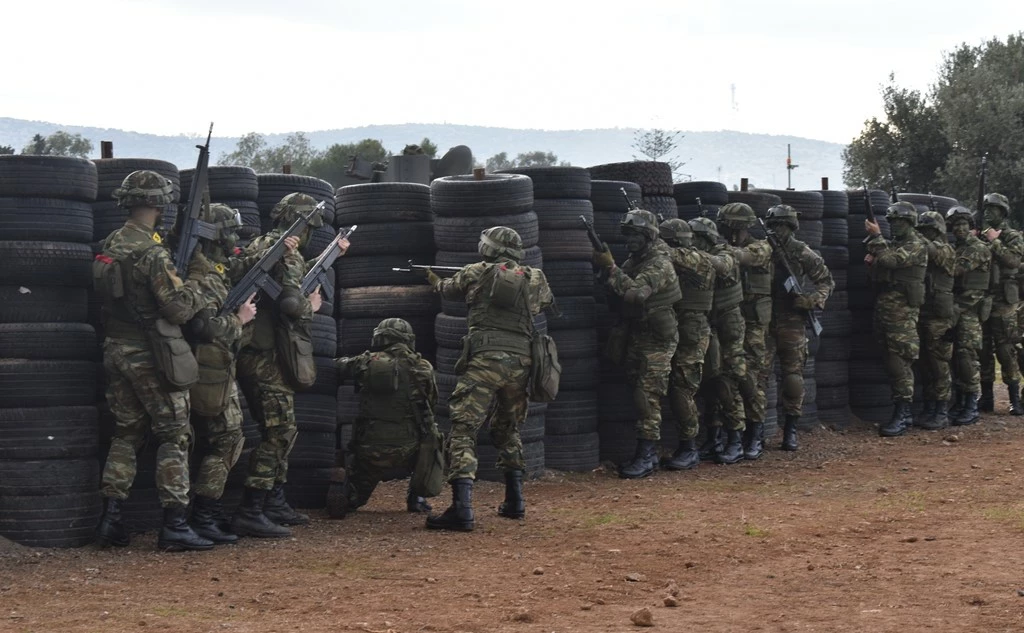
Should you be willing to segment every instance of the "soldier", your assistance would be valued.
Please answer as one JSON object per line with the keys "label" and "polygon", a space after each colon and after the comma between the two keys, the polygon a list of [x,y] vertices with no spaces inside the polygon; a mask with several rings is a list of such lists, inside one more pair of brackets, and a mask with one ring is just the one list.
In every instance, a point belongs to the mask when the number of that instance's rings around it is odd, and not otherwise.
{"label": "soldier", "polygon": [[194,494],[190,524],[197,534],[218,544],[237,542],[238,537],[222,519],[221,498],[230,472],[239,458],[243,447],[242,414],[235,375],[235,363],[241,344],[243,326],[255,318],[256,308],[251,298],[233,314],[217,316],[232,285],[231,277],[241,277],[245,271],[241,261],[234,258],[241,219],[237,211],[223,204],[213,203],[205,212],[204,220],[217,228],[218,237],[214,241],[201,240],[200,245],[203,254],[213,265],[213,269],[204,279],[203,285],[205,305],[189,323],[190,338],[200,369],[200,380],[190,388],[191,408],[202,456],[193,487]]}
{"label": "soldier", "polygon": [[[334,359],[341,379],[354,378],[359,386],[360,406],[350,446],[351,463],[347,464],[345,482],[328,494],[328,510],[332,518],[344,518],[346,514],[366,504],[377,484],[384,478],[411,474],[415,467],[421,440],[438,433],[434,417],[437,393],[432,364],[414,351],[415,335],[410,324],[403,319],[389,318],[381,321],[374,331],[370,350],[357,356]],[[411,479],[407,495],[407,512],[426,513],[432,509],[414,487]]]}
{"label": "soldier", "polygon": [[629,212],[622,218],[621,231],[626,237],[629,256],[621,268],[616,266],[610,250],[595,251],[594,263],[607,277],[606,282],[611,291],[623,299],[623,323],[612,336],[615,343],[610,343],[612,360],[624,364],[627,379],[632,387],[634,402],[639,413],[636,428],[638,438],[634,458],[619,467],[619,476],[623,478],[641,478],[652,474],[658,466],[659,459],[657,445],[660,439],[660,398],[667,394],[671,363],[679,339],[678,324],[673,306],[682,298],[677,277],[666,249],[659,245],[659,227],[656,216],[649,211],[637,209]]}
{"label": "soldier", "polygon": [[921,336],[922,378],[924,389],[924,409],[918,426],[927,430],[939,430],[948,427],[948,403],[951,396],[951,382],[950,363],[953,354],[952,329],[956,318],[953,294],[953,277],[956,261],[956,254],[946,235],[945,219],[938,212],[928,211],[919,216],[916,230],[924,239],[928,254],[925,302],[921,309],[919,327]]}
{"label": "soldier", "polygon": [[979,354],[982,348],[982,324],[988,317],[992,299],[986,296],[990,281],[990,269],[992,254],[988,246],[973,234],[974,216],[970,210],[961,206],[956,206],[948,210],[946,218],[955,242],[954,296],[958,310],[958,317],[955,328],[955,377],[956,393],[953,407],[948,414],[952,424],[957,426],[975,424],[979,419],[978,401],[980,386]]}
{"label": "soldier", "polygon": [[745,322],[743,347],[746,365],[745,378],[739,383],[747,422],[744,440],[744,458],[751,460],[757,460],[763,452],[763,438],[767,403],[766,398],[767,382],[773,366],[767,364],[766,340],[772,312],[772,285],[773,265],[771,245],[765,240],[750,236],[749,229],[757,220],[753,209],[744,203],[730,203],[720,208],[718,216],[719,227],[740,266],[743,297],[741,309]]}
{"label": "soldier", "polygon": [[708,317],[713,302],[716,264],[724,269],[723,258],[717,258],[692,246],[693,233],[688,223],[680,218],[663,221],[659,230],[661,238],[668,246],[668,253],[678,278],[682,297],[674,306],[678,323],[679,340],[673,357],[669,385],[669,402],[680,430],[680,444],[670,459],[664,461],[663,466],[669,470],[684,470],[696,467],[701,460],[695,442],[699,429],[699,415],[694,399],[700,386],[704,358],[709,346],[710,328]]}
{"label": "soldier", "polygon": [[992,284],[989,289],[992,300],[991,314],[984,325],[984,342],[981,360],[981,398],[978,405],[981,411],[993,411],[993,385],[995,377],[995,369],[993,355],[998,358],[1003,381],[1007,386],[1010,405],[1009,413],[1015,416],[1024,415],[1020,400],[1020,371],[1017,360],[1016,350],[1020,337],[1017,331],[1017,310],[1019,302],[1018,272],[1024,252],[1024,235],[1008,226],[1009,205],[1006,197],[998,193],[989,193],[984,198],[983,220],[987,227],[981,236],[989,245],[992,255]]}
{"label": "soldier", "polygon": [[892,390],[894,409],[891,420],[878,429],[882,437],[902,436],[912,425],[911,403],[913,399],[914,383],[912,364],[919,356],[920,340],[917,329],[920,310],[925,301],[925,283],[928,261],[928,250],[925,240],[913,229],[917,224],[917,209],[909,202],[897,202],[888,207],[886,216],[890,223],[893,237],[892,242],[883,238],[877,223],[865,219],[865,227],[868,234],[866,264],[872,267],[873,277],[879,289],[875,305],[873,324],[875,333],[883,346],[883,360]]}
{"label": "soldier", "polygon": [[[320,307],[322,300],[318,290],[306,297],[298,291],[307,266],[298,252],[289,249],[275,268],[274,278],[283,287],[278,302],[259,313],[244,335],[248,340],[239,353],[237,365],[239,382],[254,417],[261,426],[262,439],[250,456],[243,499],[232,520],[231,528],[237,535],[267,538],[280,538],[292,535],[285,525],[302,525],[310,522],[307,515],[294,511],[285,499],[283,485],[286,481],[288,456],[295,442],[297,431],[294,407],[294,388],[285,375],[276,337],[282,336],[280,325],[307,328],[312,316]],[[253,240],[242,253],[247,257],[257,257],[271,247],[300,215],[308,214],[316,205],[316,200],[307,194],[293,193],[284,197],[270,212],[275,225],[271,231]],[[323,226],[322,218],[316,212],[299,238],[299,245],[305,243],[313,229]]]}
{"label": "soldier", "polygon": [[186,522],[189,481],[188,450],[191,439],[189,420],[189,386],[199,378],[196,362],[179,328],[205,305],[200,282],[213,268],[198,250],[189,266],[188,280],[183,283],[177,274],[171,257],[154,228],[160,225],[164,208],[173,202],[171,182],[153,171],[141,170],[130,173],[113,193],[119,206],[130,213],[124,227],[109,234],[94,261],[93,274],[97,292],[103,299],[102,319],[106,335],[104,343],[104,365],[107,375],[106,399],[117,424],[102,476],[103,513],[96,532],[100,546],[127,546],[130,539],[121,519],[121,503],[127,498],[136,474],[136,454],[150,433],[157,443],[156,483],[164,515],[157,547],[171,551],[212,549],[213,542],[196,534]]}
{"label": "soldier", "polygon": [[469,330],[457,368],[460,378],[448,402],[452,426],[448,441],[448,480],[452,486],[453,503],[440,515],[427,517],[427,528],[471,532],[475,524],[472,506],[472,490],[477,468],[476,435],[487,419],[492,400],[496,400],[490,422],[492,442],[498,453],[498,465],[505,473],[505,499],[498,509],[499,516],[516,519],[525,517],[525,504],[522,494],[522,481],[526,465],[519,430],[527,415],[528,403],[528,383],[531,367],[531,340],[534,334],[533,317],[553,303],[554,299],[543,271],[519,264],[523,256],[522,241],[516,230],[498,225],[481,232],[478,250],[484,261],[465,266],[450,278],[442,280],[429,269],[424,270],[428,281],[443,298],[451,300],[465,299],[469,307],[468,320]]}
{"label": "soldier", "polygon": [[766,226],[778,239],[783,252],[774,252],[773,256],[785,261],[798,280],[809,282],[811,288],[804,286],[802,295],[793,295],[785,289],[786,276],[781,267],[773,279],[774,288],[771,324],[767,341],[768,352],[765,359],[766,373],[771,373],[776,352],[779,356],[782,373],[781,403],[785,416],[781,449],[789,451],[798,450],[797,426],[802,410],[804,395],[803,370],[807,357],[806,316],[808,311],[823,308],[835,285],[830,272],[821,257],[793,235],[799,228],[797,211],[788,205],[777,205],[767,209]]}
{"label": "soldier", "polygon": [[[707,438],[701,449],[701,458],[712,459],[721,464],[735,464],[744,458],[742,441],[745,428],[745,414],[740,385],[746,378],[746,365],[744,352],[745,324],[740,308],[743,298],[739,266],[729,246],[721,244],[716,224],[708,218],[697,218],[689,221],[697,248],[717,258],[720,263],[720,270],[716,276],[712,310],[709,318],[717,345],[719,370],[708,374],[713,403],[705,403],[705,417],[710,423],[706,430]],[[727,438],[723,443],[721,437],[722,421],[724,417]]]}

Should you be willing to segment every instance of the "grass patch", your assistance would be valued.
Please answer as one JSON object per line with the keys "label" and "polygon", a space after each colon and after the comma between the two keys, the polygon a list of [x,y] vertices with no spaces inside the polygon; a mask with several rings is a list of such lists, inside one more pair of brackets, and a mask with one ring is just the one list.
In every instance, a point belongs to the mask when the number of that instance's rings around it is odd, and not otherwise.
{"label": "grass patch", "polygon": [[771,533],[768,529],[757,526],[753,524],[748,523],[744,525],[744,533],[746,536],[762,538],[760,537],[766,537]]}
{"label": "grass patch", "polygon": [[1005,522],[1014,524],[1017,529],[1024,531],[1024,507],[1020,506],[1002,506],[987,508],[982,511],[982,516],[986,519],[994,521]]}
{"label": "grass patch", "polygon": [[911,491],[909,492],[888,494],[879,499],[877,503],[884,508],[895,510],[901,510],[913,512],[920,512],[926,509],[927,503],[927,499],[924,493],[917,491]]}
{"label": "grass patch", "polygon": [[583,518],[582,526],[585,528],[592,528],[600,526],[623,522],[625,518],[613,513],[603,513]]}

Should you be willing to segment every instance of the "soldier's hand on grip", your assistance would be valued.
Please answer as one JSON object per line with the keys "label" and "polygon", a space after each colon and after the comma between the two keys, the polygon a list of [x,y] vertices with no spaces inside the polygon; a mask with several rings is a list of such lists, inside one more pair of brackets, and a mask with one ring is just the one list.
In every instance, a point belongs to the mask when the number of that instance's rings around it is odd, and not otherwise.
{"label": "soldier's hand on grip", "polygon": [[797,309],[806,310],[814,310],[815,304],[813,297],[806,295],[798,295],[794,297],[793,304]]}
{"label": "soldier's hand on grip", "polygon": [[868,234],[874,236],[880,235],[881,231],[880,227],[877,222],[874,222],[868,219],[865,219],[865,229]]}
{"label": "soldier's hand on grip", "polygon": [[299,247],[300,243],[300,239],[295,236],[287,236],[284,241],[286,249],[290,252],[296,251]]}
{"label": "soldier's hand on grip", "polygon": [[257,308],[254,302],[257,293],[254,293],[237,309],[236,314],[243,326],[252,321],[255,317],[257,312]]}
{"label": "soldier's hand on grip", "polygon": [[322,306],[323,299],[320,290],[320,286],[316,286],[318,287],[308,296],[312,309],[314,313],[318,312]]}
{"label": "soldier's hand on grip", "polygon": [[593,264],[599,268],[606,270],[609,270],[614,267],[615,263],[612,254],[605,243],[605,250],[601,251],[595,250],[593,252]]}

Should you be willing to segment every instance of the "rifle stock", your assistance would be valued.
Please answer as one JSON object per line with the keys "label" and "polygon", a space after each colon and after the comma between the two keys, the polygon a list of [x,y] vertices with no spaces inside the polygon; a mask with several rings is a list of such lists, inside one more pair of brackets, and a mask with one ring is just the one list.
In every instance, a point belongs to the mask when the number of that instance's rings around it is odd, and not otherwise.
{"label": "rifle stock", "polygon": [[[783,284],[788,293],[792,295],[803,295],[803,290],[799,281],[793,271],[782,246],[774,232],[768,228],[762,218],[757,218],[762,227],[777,262],[783,269],[787,276]],[[807,310],[804,315],[808,325],[816,336],[820,336],[823,330],[820,321],[813,310]]]}

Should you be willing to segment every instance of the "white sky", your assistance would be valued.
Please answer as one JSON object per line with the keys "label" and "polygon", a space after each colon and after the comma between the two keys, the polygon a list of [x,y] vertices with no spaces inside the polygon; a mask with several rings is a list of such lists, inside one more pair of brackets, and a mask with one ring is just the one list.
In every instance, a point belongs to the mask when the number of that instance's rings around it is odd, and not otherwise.
{"label": "white sky", "polygon": [[[865,119],[880,112],[879,87],[892,71],[902,85],[924,89],[934,80],[943,53],[966,41],[974,44],[1024,28],[1024,3],[1005,0],[950,1],[842,0],[627,1],[345,0],[5,0],[0,15],[6,59],[0,67],[0,116],[164,134],[201,134],[212,119],[218,135],[304,131],[392,123],[448,123],[546,129],[649,127],[698,131],[723,129],[799,136],[845,143],[859,132]],[[735,85],[737,109],[731,107],[730,86]]]}

